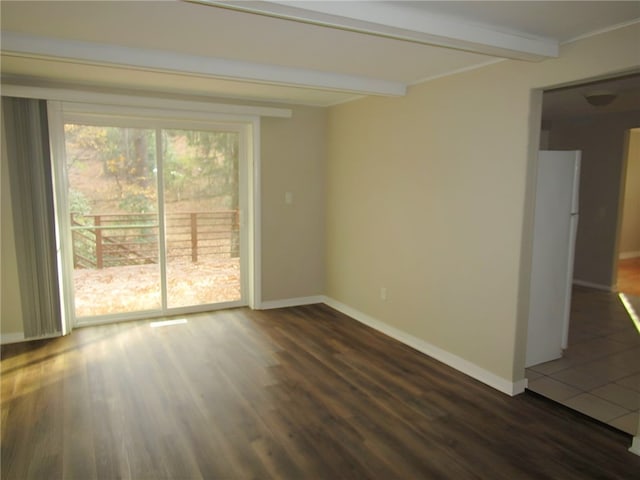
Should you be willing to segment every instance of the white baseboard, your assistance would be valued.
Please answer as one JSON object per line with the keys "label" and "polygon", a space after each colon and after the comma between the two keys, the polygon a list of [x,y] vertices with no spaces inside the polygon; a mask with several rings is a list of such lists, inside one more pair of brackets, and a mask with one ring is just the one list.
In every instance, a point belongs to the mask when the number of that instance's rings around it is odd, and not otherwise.
{"label": "white baseboard", "polygon": [[606,285],[598,284],[591,282],[581,280],[577,279],[574,279],[572,284],[585,287],[592,288],[609,292],[614,292],[616,289],[614,285]]}
{"label": "white baseboard", "polygon": [[360,322],[393,338],[485,384],[511,396],[523,393],[527,385],[527,379],[523,378],[515,383],[496,375],[464,359],[387,324],[329,297],[325,297],[325,303],[329,306]]}
{"label": "white baseboard", "polygon": [[284,299],[279,300],[265,301],[261,302],[257,309],[262,310],[291,307],[321,303],[324,303],[324,297],[320,295],[315,296],[299,297],[294,298]]}
{"label": "white baseboard", "polygon": [[640,432],[638,432],[638,435],[634,436],[633,439],[631,447],[629,449],[630,452],[640,456]]}
{"label": "white baseboard", "polygon": [[628,252],[623,252],[619,253],[619,259],[628,259],[633,258],[640,257],[640,251],[632,251]]}
{"label": "white baseboard", "polygon": [[25,337],[23,332],[14,332],[16,333],[12,333],[4,334],[0,335],[0,344],[4,345],[7,344],[21,342],[25,340]]}

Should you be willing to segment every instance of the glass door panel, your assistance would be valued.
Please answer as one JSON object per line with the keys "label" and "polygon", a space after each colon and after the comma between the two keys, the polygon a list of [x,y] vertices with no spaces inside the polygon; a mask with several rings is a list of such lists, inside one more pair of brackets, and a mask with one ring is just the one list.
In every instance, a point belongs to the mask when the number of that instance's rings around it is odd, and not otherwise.
{"label": "glass door panel", "polygon": [[161,288],[161,276],[159,264],[159,231],[156,150],[156,131],[151,129],[95,126],[66,123],[65,128],[65,142],[68,183],[68,199],[73,249],[75,318],[162,309]]}
{"label": "glass door panel", "polygon": [[239,203],[239,134],[235,132],[180,130],[163,130],[163,158],[166,265],[167,307],[172,308],[228,302],[241,301]]}

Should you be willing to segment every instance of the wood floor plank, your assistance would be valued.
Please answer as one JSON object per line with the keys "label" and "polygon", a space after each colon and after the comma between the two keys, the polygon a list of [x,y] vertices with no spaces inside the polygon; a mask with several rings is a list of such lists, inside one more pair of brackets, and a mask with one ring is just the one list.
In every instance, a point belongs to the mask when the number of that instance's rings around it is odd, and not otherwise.
{"label": "wood floor plank", "polygon": [[1,473],[3,479],[194,479],[219,480],[382,479],[576,479],[587,478],[620,479],[639,478],[640,458],[627,452],[631,437],[528,393],[511,398],[353,320],[322,304],[267,311],[239,309],[190,316],[187,324],[153,329],[146,320],[79,329],[64,338],[1,347]]}

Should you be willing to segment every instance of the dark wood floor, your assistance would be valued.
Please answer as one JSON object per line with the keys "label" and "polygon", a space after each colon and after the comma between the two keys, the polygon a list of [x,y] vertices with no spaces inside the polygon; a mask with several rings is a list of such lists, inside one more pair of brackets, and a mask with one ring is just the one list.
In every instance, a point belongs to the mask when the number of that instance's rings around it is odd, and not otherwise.
{"label": "dark wood floor", "polygon": [[532,479],[639,478],[640,458],[626,451],[632,438],[531,394],[510,398],[459,373],[322,305],[260,312],[240,309],[190,317],[188,324],[152,329],[146,321],[79,329],[66,338],[2,347],[2,479],[93,479],[350,479]]}

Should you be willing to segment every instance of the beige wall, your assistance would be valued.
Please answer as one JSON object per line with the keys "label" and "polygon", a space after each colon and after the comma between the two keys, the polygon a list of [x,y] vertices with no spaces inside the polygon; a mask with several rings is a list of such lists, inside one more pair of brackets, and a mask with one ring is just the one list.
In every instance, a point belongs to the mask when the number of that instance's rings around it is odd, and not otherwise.
{"label": "beige wall", "polygon": [[629,137],[623,205],[623,213],[619,245],[619,253],[624,256],[636,256],[640,255],[640,129],[630,131]]}
{"label": "beige wall", "polygon": [[580,189],[580,213],[575,255],[574,280],[610,288],[615,284],[616,258],[616,240],[619,218],[619,212],[623,183],[623,172],[625,161],[627,131],[631,128],[640,126],[640,111],[621,114],[597,115],[552,123],[550,131],[550,148],[561,150],[582,150]]}
{"label": "beige wall", "polygon": [[[520,381],[524,376],[533,191],[536,152],[539,140],[541,94],[532,90],[638,67],[637,45],[640,35],[640,26],[633,26],[563,46],[560,58],[537,63],[505,61],[480,69],[413,86],[404,98],[369,98],[331,108],[329,119],[327,197],[327,296],[472,363],[507,381]],[[387,301],[379,299],[380,286],[388,289]]]}
{"label": "beige wall", "polygon": [[[16,258],[12,210],[8,166],[5,141],[2,141],[0,162],[1,166],[0,177],[0,193],[1,199],[0,226],[1,230],[0,249],[0,269],[1,273],[0,284],[0,335],[4,338],[9,335],[23,332],[22,315],[17,265]],[[4,139],[4,128],[0,136]]]}
{"label": "beige wall", "polygon": [[[325,145],[327,114],[326,109],[306,107],[294,107],[292,119],[274,118],[264,118],[261,122],[262,258],[262,301],[272,301],[323,294],[324,285],[325,163]],[[285,192],[292,192],[293,204],[285,204]]]}

